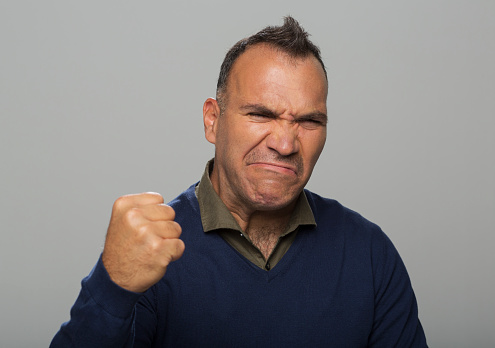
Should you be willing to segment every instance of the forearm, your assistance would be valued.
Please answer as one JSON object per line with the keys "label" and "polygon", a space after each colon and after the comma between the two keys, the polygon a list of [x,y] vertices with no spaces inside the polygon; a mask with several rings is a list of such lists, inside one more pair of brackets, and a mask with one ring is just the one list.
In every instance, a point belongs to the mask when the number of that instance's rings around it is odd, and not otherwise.
{"label": "forearm", "polygon": [[63,324],[49,346],[53,348],[62,347],[132,347],[134,339],[134,329],[135,305],[142,295],[124,290],[111,281],[100,259],[88,277],[82,281],[82,287],[79,295],[71,310],[71,320]]}

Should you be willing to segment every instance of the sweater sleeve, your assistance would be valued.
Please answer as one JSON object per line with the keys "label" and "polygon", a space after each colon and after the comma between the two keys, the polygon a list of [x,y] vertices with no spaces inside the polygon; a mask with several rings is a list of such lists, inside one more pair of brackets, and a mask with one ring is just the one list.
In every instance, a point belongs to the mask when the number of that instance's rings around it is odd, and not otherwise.
{"label": "sweater sleeve", "polygon": [[136,304],[143,295],[125,290],[114,283],[110,278],[100,258],[96,265],[89,275],[83,279],[81,290],[77,299],[71,310],[71,320],[63,324],[51,343],[50,348],[67,347],[133,347],[134,335],[134,321]]}
{"label": "sweater sleeve", "polygon": [[372,333],[369,338],[369,347],[427,347],[425,335],[418,317],[418,311],[416,299],[405,267],[396,249],[386,235],[381,231],[374,236],[372,248],[372,263],[374,278],[375,310]]}

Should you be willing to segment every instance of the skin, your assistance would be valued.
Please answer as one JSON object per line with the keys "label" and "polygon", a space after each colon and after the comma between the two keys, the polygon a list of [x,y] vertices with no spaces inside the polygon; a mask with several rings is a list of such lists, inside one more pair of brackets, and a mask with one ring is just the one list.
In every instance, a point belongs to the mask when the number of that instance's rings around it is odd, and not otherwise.
{"label": "skin", "polygon": [[181,232],[181,227],[174,221],[175,213],[173,209],[165,204],[162,196],[156,193],[145,193],[123,196],[117,199],[114,204],[102,256],[103,263],[112,281],[123,288],[135,292],[143,292],[160,280],[164,275],[169,264],[182,256],[185,247],[183,241],[179,239]]}
{"label": "skin", "polygon": [[[206,139],[215,145],[215,163],[211,176],[213,187],[243,229],[266,256],[271,252],[288,221],[297,199],[309,179],[325,143],[327,118],[326,113],[327,81],[320,63],[312,56],[294,59],[269,46],[261,44],[248,49],[235,62],[228,80],[223,114],[217,101],[210,98],[204,103],[203,112]],[[263,231],[270,231],[267,236]]]}

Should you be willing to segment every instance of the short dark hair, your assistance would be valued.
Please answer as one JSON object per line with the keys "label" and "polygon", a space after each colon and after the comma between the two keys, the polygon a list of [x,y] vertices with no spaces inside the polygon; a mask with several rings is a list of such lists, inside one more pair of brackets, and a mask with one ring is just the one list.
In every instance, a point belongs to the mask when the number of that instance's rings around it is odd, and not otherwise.
{"label": "short dark hair", "polygon": [[246,49],[257,44],[267,44],[287,54],[292,58],[305,58],[312,55],[319,61],[324,71],[326,78],[327,76],[325,66],[322,60],[319,48],[308,39],[309,34],[305,31],[295,19],[290,16],[285,16],[283,26],[268,26],[252,36],[242,39],[235,44],[227,53],[221,66],[220,72],[217,84],[216,97],[222,109],[226,101],[222,98],[226,91],[228,78],[235,62]]}

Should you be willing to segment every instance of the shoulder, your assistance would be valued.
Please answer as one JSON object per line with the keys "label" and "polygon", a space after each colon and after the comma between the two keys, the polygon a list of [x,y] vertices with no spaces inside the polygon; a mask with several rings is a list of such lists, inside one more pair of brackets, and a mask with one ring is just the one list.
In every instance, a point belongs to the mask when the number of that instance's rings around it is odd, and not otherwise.
{"label": "shoulder", "polygon": [[196,182],[168,203],[167,204],[173,208],[176,212],[185,210],[190,212],[199,209],[197,198],[195,192],[195,188],[197,184]]}
{"label": "shoulder", "polygon": [[343,238],[348,243],[374,249],[377,251],[384,249],[395,252],[395,248],[390,240],[378,225],[364,217],[357,212],[344,206],[336,200],[323,197],[306,189],[305,193],[315,218],[319,230],[323,230],[326,233],[334,235],[334,238]]}
{"label": "shoulder", "polygon": [[367,219],[357,212],[344,206],[336,200],[323,197],[306,189],[305,193],[316,220],[317,224],[324,224],[329,223],[335,226],[364,230],[371,230],[376,231],[380,230],[379,226]]}

